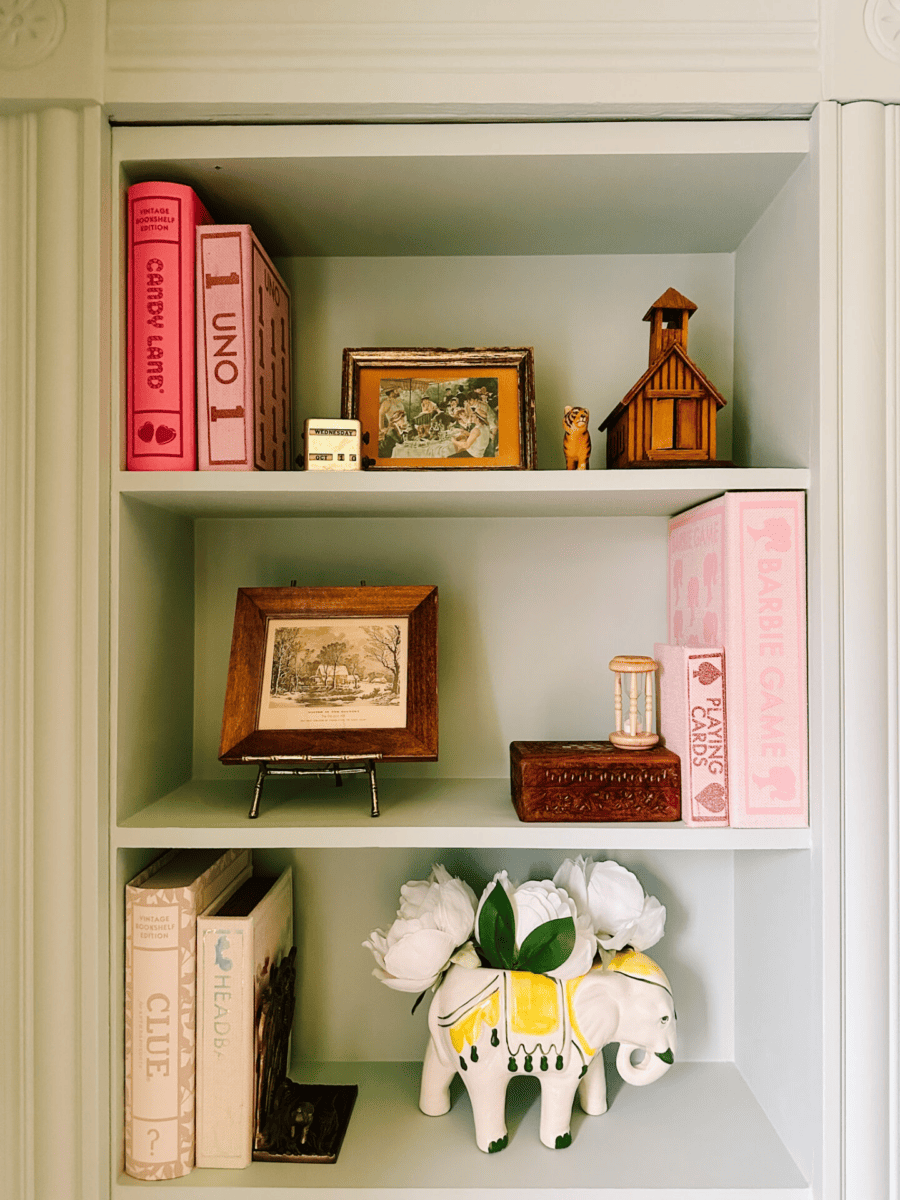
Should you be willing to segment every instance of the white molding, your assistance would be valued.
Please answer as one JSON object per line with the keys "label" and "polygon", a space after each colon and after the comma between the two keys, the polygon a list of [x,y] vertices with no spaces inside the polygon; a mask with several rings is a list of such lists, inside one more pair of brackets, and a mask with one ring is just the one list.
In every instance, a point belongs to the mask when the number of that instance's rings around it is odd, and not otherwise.
{"label": "white molding", "polygon": [[422,21],[311,22],[300,18],[297,5],[266,22],[248,19],[246,4],[238,2],[174,6],[139,0],[112,0],[109,11],[107,67],[112,70],[165,70],[266,71],[289,64],[296,71],[355,73],[361,69],[374,73],[446,71],[465,74],[484,71],[536,71],[541,74],[562,71],[664,72],[758,70],[806,71],[818,68],[818,24],[817,20],[679,19],[608,20]]}
{"label": "white molding", "polygon": [[33,0],[25,5],[17,0],[0,0],[0,68],[15,69],[36,65],[49,57],[61,40],[65,29],[66,13],[61,0]]}
{"label": "white molding", "polygon": [[888,624],[886,649],[888,661],[888,727],[896,733],[889,743],[889,871],[888,906],[890,959],[889,1003],[890,1057],[889,1100],[890,1200],[900,1197],[900,750],[896,734],[900,727],[900,232],[896,218],[900,210],[900,107],[892,106],[886,113],[886,261],[888,273],[885,315],[886,347],[886,539]]}
{"label": "white molding", "polygon": [[839,332],[840,328],[840,274],[837,256],[839,212],[839,105],[829,103],[821,105],[811,123],[811,147],[819,194],[819,383],[820,397],[818,430],[813,433],[810,465],[815,483],[808,498],[810,605],[810,646],[809,673],[811,730],[819,728],[819,739],[811,738],[811,780],[817,780],[817,791],[811,794],[811,817],[815,834],[812,909],[818,937],[813,966],[814,977],[821,977],[821,1068],[822,1108],[821,1161],[815,1161],[812,1178],[813,1196],[835,1200],[841,1195],[843,1138],[842,1055],[842,988],[844,951],[841,939],[842,899],[841,789],[842,665],[840,658],[840,545],[836,533],[840,524]]}
{"label": "white molding", "polygon": [[4,959],[20,968],[3,974],[18,982],[18,993],[4,991],[3,1085],[13,1144],[3,1166],[4,1184],[24,1200],[76,1200],[103,1195],[107,1176],[106,989],[101,963],[100,927],[108,921],[105,890],[99,889],[103,806],[98,761],[98,681],[105,662],[99,637],[102,618],[98,573],[102,537],[97,409],[100,398],[100,115],[98,110],[52,110],[6,119],[2,127],[2,280],[4,476],[2,483],[4,554],[3,620],[4,784],[3,840],[4,933],[16,941]]}
{"label": "white molding", "polygon": [[866,33],[873,48],[883,57],[894,62],[900,62],[900,9],[893,0],[867,0],[864,15]]}
{"label": "white molding", "polygon": [[362,105],[377,105],[385,116],[393,104],[410,119],[448,110],[458,116],[470,116],[482,110],[502,119],[532,108],[563,119],[647,108],[656,113],[676,98],[680,114],[711,113],[722,107],[756,105],[756,112],[806,104],[806,114],[821,97],[821,44],[817,6],[805,0],[765,6],[759,16],[747,15],[747,4],[699,2],[673,17],[672,5],[659,0],[643,5],[639,20],[623,5],[590,5],[556,6],[536,0],[469,13],[431,4],[410,5],[391,0],[380,6],[376,21],[362,5],[332,5],[345,19],[332,19],[327,6],[269,1],[262,16],[241,0],[199,0],[175,5],[168,0],[111,0],[108,8],[105,100],[117,114],[123,105],[155,104],[161,94],[194,108],[227,98],[228,116],[288,114],[292,119],[309,119],[308,105],[328,119],[367,119]]}
{"label": "white molding", "polygon": [[900,28],[900,8],[895,0],[820,0],[822,35],[823,88],[826,96],[837,101],[850,102],[866,100],[894,103],[900,99],[900,72],[896,69],[900,58],[900,42],[896,41]]}
{"label": "white molding", "polygon": [[897,848],[891,837],[895,822],[890,765],[896,753],[895,699],[891,691],[896,669],[889,659],[896,651],[897,603],[889,585],[889,573],[896,570],[896,542],[890,544],[896,483],[888,480],[888,434],[896,429],[896,380],[889,380],[887,322],[896,298],[898,271],[896,244],[888,232],[897,215],[887,204],[897,148],[888,147],[886,108],[864,101],[841,109],[839,263],[840,280],[841,564],[841,627],[843,751],[843,893],[844,1190],[848,1200],[890,1197],[897,1181],[891,1174],[897,1033],[890,989],[898,967],[889,888],[896,871]]}
{"label": "white molding", "polygon": [[0,1159],[3,1163],[5,1185],[24,1200],[33,1197],[34,1122],[31,1065],[34,1037],[32,1014],[33,923],[32,918],[33,859],[31,761],[31,723],[32,695],[30,663],[32,592],[32,515],[31,497],[34,462],[33,407],[33,227],[36,118],[23,116],[0,119],[0,415],[0,525],[3,555],[0,573],[2,632],[0,670],[0,755],[4,764],[4,782],[0,792],[0,900],[5,917],[0,928],[3,961],[19,967],[0,973],[0,1085],[9,1119],[0,1123]]}

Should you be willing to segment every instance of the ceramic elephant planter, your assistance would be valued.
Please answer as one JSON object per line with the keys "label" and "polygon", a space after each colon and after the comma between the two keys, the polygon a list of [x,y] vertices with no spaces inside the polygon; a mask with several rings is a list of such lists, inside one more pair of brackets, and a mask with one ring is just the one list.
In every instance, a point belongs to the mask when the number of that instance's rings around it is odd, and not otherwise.
{"label": "ceramic elephant planter", "polygon": [[[451,967],[433,998],[429,1014],[430,1037],[424,1061],[419,1106],[426,1115],[441,1115],[450,1109],[449,1085],[459,1072],[472,1102],[477,1146],[490,1153],[506,1147],[505,1101],[508,1082],[515,1073],[533,1073],[541,1082],[540,1139],[550,1149],[569,1146],[571,1115],[576,1090],[585,1113],[601,1115],[607,1108],[602,1046],[618,1041],[617,1068],[624,1081],[642,1086],[661,1077],[673,1062],[676,1048],[676,1018],[670,986],[663,971],[644,954],[624,950],[606,967],[598,965],[580,977],[562,983],[546,975],[487,968]],[[631,1056],[639,1049],[646,1052],[637,1066]]]}

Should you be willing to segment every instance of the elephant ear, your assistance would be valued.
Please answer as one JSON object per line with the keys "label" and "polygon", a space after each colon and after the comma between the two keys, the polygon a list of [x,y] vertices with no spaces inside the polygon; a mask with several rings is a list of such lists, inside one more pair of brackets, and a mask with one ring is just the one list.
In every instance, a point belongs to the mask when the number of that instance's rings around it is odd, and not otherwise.
{"label": "elephant ear", "polygon": [[519,951],[516,961],[516,969],[536,973],[545,973],[555,970],[568,959],[574,948],[576,937],[575,923],[571,916],[549,920],[535,928],[526,938]]}
{"label": "elephant ear", "polygon": [[479,919],[478,938],[479,946],[491,967],[503,969],[512,969],[515,961],[515,917],[511,902],[505,890],[499,883],[496,883],[482,905]]}

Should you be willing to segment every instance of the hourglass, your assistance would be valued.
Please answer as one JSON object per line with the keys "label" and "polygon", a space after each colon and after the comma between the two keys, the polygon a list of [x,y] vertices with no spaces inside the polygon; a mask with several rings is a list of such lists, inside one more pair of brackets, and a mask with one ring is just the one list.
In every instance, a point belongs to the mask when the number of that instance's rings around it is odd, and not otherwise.
{"label": "hourglass", "polygon": [[[609,741],[618,748],[636,750],[649,749],[659,741],[658,735],[652,732],[653,724],[653,676],[659,664],[651,657],[620,655],[610,660],[609,669],[615,673],[615,713],[616,729],[609,734]],[[626,674],[630,675],[628,716],[623,720],[623,690],[622,677]],[[639,694],[643,691],[643,722],[638,710]],[[638,676],[643,676],[643,682],[639,685]]]}

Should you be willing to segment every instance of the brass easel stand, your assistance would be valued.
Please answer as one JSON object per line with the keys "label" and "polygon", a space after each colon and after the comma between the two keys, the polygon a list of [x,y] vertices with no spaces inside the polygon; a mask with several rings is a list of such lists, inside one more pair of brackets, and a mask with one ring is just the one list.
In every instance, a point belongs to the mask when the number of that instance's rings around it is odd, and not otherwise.
{"label": "brass easel stand", "polygon": [[251,805],[248,815],[249,820],[258,817],[262,790],[265,779],[269,776],[334,775],[336,786],[342,787],[344,774],[367,774],[369,778],[371,798],[371,817],[379,817],[375,760],[382,758],[381,754],[364,754],[360,755],[315,755],[275,756],[263,759],[246,755],[241,761],[258,763],[259,767]]}

